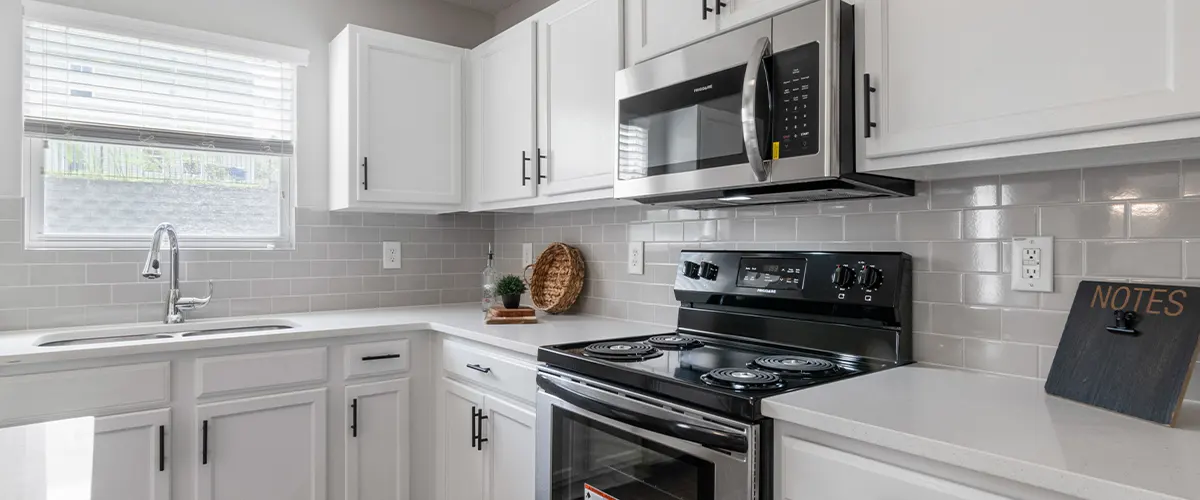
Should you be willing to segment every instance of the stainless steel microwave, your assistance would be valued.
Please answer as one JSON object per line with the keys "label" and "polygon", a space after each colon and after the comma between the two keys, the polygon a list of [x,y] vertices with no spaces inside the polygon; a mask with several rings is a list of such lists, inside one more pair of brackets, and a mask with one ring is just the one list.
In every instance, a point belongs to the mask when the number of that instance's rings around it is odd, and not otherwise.
{"label": "stainless steel microwave", "polygon": [[912,196],[915,187],[912,181],[856,172],[855,100],[853,6],[837,0],[819,0],[627,68],[617,73],[618,139],[618,163],[615,182],[615,197],[648,203],[698,208],[871,197]]}

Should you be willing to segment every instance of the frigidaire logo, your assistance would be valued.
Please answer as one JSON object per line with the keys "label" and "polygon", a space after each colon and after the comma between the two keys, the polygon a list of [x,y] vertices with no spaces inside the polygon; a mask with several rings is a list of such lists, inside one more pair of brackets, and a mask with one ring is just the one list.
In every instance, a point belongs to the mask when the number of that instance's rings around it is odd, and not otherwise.
{"label": "frigidaire logo", "polygon": [[778,290],[768,289],[756,289],[756,291],[761,293],[776,294]]}
{"label": "frigidaire logo", "polygon": [[708,90],[711,90],[714,86],[711,84],[705,86],[697,88],[694,89],[693,92],[696,93]]}

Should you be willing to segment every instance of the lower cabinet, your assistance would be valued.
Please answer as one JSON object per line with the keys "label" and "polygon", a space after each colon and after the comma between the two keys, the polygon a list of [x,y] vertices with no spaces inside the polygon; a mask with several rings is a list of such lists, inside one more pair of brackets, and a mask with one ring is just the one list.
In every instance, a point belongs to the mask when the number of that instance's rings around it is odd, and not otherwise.
{"label": "lower cabinet", "polygon": [[200,455],[197,467],[197,500],[324,500],[326,496],[326,388],[249,398],[196,406],[197,433],[195,442]]}
{"label": "lower cabinet", "polygon": [[444,482],[442,500],[471,500],[482,498],[491,500],[532,499],[534,495],[534,455],[535,451],[534,412],[448,379],[443,379],[442,399],[441,452]]}
{"label": "lower cabinet", "polygon": [[92,500],[166,500],[170,497],[169,434],[171,411],[166,409],[148,411],[96,418],[94,423]]}
{"label": "lower cabinet", "polygon": [[406,500],[410,498],[410,412],[410,386],[408,378],[347,386],[345,392],[348,425],[345,449],[346,459],[345,500]]}

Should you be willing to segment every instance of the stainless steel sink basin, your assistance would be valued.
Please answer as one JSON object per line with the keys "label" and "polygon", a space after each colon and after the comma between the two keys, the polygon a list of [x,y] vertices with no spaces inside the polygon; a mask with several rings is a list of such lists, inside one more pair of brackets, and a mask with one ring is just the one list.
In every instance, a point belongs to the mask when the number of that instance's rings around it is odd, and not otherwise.
{"label": "stainless steel sink basin", "polygon": [[272,320],[266,322],[259,320],[241,320],[212,324],[200,324],[198,329],[179,331],[161,331],[168,328],[177,329],[186,325],[169,325],[143,326],[103,329],[87,332],[60,333],[47,335],[38,339],[36,343],[37,347],[57,347],[155,340],[177,339],[202,336],[273,331],[292,329],[296,325]]}

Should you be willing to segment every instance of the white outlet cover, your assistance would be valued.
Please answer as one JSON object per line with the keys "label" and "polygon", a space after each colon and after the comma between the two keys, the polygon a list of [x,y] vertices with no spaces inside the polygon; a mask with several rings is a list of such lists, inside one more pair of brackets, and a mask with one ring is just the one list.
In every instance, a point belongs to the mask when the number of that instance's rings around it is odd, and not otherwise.
{"label": "white outlet cover", "polygon": [[397,242],[383,242],[383,269],[400,269],[402,264],[401,253],[401,243]]}
{"label": "white outlet cover", "polygon": [[[1011,280],[1011,289],[1017,291],[1040,292],[1053,292],[1054,260],[1054,244],[1052,236],[1043,236],[1039,237],[1016,237],[1012,239],[1010,262]],[[1032,264],[1024,259],[1026,249],[1037,249],[1040,256],[1036,264]],[[1037,278],[1026,278],[1027,270],[1038,276]]]}
{"label": "white outlet cover", "polygon": [[631,275],[644,275],[644,242],[630,242],[628,245],[627,272]]}
{"label": "white outlet cover", "polygon": [[524,243],[522,246],[522,267],[523,267],[533,264],[533,252],[532,243]]}

